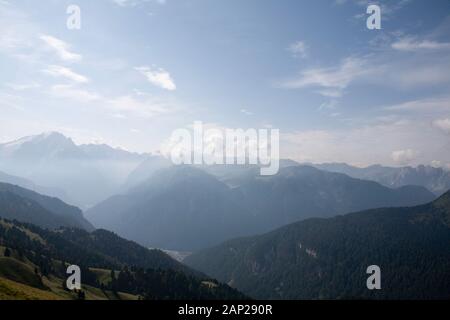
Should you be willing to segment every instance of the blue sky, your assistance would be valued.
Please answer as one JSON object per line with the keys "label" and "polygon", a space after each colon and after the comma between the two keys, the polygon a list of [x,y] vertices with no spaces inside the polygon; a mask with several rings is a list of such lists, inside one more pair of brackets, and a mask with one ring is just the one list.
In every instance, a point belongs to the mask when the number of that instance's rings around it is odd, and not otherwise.
{"label": "blue sky", "polygon": [[[379,163],[390,165],[431,164],[435,166],[450,166],[450,2],[446,0],[367,1],[363,0],[246,1],[178,0],[18,1],[0,0],[0,143],[45,131],[60,131],[80,143],[105,143],[135,151],[158,151],[174,129],[188,126],[197,120],[218,128],[280,128],[282,156],[302,161],[324,162],[339,161],[360,165]],[[382,30],[366,29],[366,9],[369,4],[381,5]],[[81,8],[81,30],[68,30],[66,9],[72,3]]]}

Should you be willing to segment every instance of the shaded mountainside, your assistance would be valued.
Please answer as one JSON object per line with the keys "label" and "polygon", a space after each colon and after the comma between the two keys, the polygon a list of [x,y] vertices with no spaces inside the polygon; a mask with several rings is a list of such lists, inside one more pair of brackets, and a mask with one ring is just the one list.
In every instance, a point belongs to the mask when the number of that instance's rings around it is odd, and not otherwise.
{"label": "shaded mountainside", "polygon": [[290,166],[281,169],[278,175],[263,177],[256,174],[249,174],[236,183],[240,185],[233,190],[235,197],[244,207],[251,211],[255,218],[255,223],[261,224],[257,231],[266,231],[310,217],[329,217],[350,212],[382,207],[390,207],[411,206],[430,202],[435,198],[433,194],[421,186],[406,186],[396,189],[388,188],[372,181],[368,181],[352,178],[347,175],[319,170],[310,166]]}
{"label": "shaded mountainside", "polygon": [[16,221],[0,220],[0,273],[0,297],[3,293],[1,283],[3,278],[50,293],[54,293],[61,298],[71,298],[64,294],[63,282],[66,276],[66,267],[70,264],[78,265],[81,269],[82,290],[89,292],[95,289],[105,296],[108,292],[116,298],[125,293],[146,299],[234,299],[245,298],[239,292],[179,263],[161,251],[147,249],[105,230],[97,230],[91,233],[79,229],[63,228],[56,231],[45,230],[31,224],[20,223]]}
{"label": "shaded mountainside", "polygon": [[124,195],[115,196],[84,213],[96,226],[114,231],[124,237],[138,242],[148,247],[189,251],[219,243],[227,238],[244,235],[246,230],[252,226],[245,211],[235,203],[228,187],[213,177],[198,169],[185,166],[177,166],[167,169],[160,170],[145,182]]}
{"label": "shaded mountainside", "polygon": [[322,170],[343,173],[356,178],[375,181],[383,185],[394,188],[409,185],[416,185],[425,187],[438,196],[450,189],[450,172],[441,168],[421,165],[417,167],[402,167],[398,168],[381,166],[382,165],[373,165],[365,168],[361,168],[348,165],[344,163],[326,163],[324,164],[315,164],[314,166]]}
{"label": "shaded mountainside", "polygon": [[69,205],[58,199],[42,195],[30,190],[18,186],[5,183],[0,183],[0,217],[11,219],[15,219],[19,221],[32,223],[45,228],[57,228],[61,226],[74,227],[80,228],[93,231],[94,227],[84,218],[80,209],[74,206]]}
{"label": "shaded mountainside", "polygon": [[391,189],[374,182],[351,178],[342,174],[326,172],[307,166],[287,166],[281,169],[278,175],[267,177],[260,177],[258,167],[226,168],[219,173],[227,177],[227,181],[221,181],[220,177],[207,173],[203,169],[187,166],[176,166],[170,168],[159,170],[143,183],[124,194],[115,196],[85,212],[86,216],[95,226],[111,230],[126,238],[136,241],[146,246],[181,251],[192,251],[214,245],[231,238],[261,233],[309,217],[321,217],[378,207],[395,206],[410,206],[428,202],[434,199],[434,195],[422,187],[405,187],[398,189]]}
{"label": "shaded mountainside", "polygon": [[[450,299],[450,191],[432,203],[414,207],[374,209],[326,219],[315,218],[292,224],[263,235],[232,240],[215,247],[195,253],[183,261],[189,265],[233,286],[254,298],[273,299],[348,299],[354,298],[383,299]],[[381,269],[381,290],[368,290],[366,286],[367,275],[366,268],[371,265],[378,265]]]}

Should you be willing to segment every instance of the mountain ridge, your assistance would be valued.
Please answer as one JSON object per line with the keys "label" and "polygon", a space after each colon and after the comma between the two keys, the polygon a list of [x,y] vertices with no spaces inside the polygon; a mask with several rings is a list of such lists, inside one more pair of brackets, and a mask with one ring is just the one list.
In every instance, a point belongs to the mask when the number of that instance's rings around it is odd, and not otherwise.
{"label": "mountain ridge", "polygon": [[122,194],[114,196],[86,211],[86,215],[94,225],[111,230],[146,246],[179,251],[190,251],[197,250],[233,237],[257,234],[310,216],[327,216],[374,207],[411,205],[428,202],[435,196],[423,187],[406,187],[395,190],[382,186],[375,182],[361,180],[304,166],[281,168],[278,176],[262,177],[257,174],[257,168],[251,168],[242,175],[235,187],[231,187],[223,181],[200,168],[188,166],[173,166],[156,172],[146,181]]}
{"label": "mountain ridge", "polygon": [[31,180],[34,184],[63,190],[70,202],[84,209],[93,205],[117,193],[131,171],[147,158],[148,154],[134,153],[108,146],[104,144],[92,144],[76,145],[73,140],[56,131],[27,137],[7,143],[0,144],[0,167],[10,175],[19,176]]}
{"label": "mountain ridge", "polygon": [[94,230],[92,224],[85,219],[81,210],[74,206],[69,205],[57,198],[46,196],[18,186],[0,182],[0,216],[5,218],[18,220],[24,222],[29,222],[43,227],[54,228],[62,226],[70,226],[77,227],[88,230]]}
{"label": "mountain ridge", "polygon": [[375,181],[383,185],[390,187],[398,187],[408,185],[417,185],[424,186],[438,196],[446,192],[450,187],[450,171],[430,166],[420,165],[416,167],[407,166],[403,167],[388,167],[380,165],[373,165],[361,168],[352,166],[344,163],[326,163],[322,164],[311,164],[311,165],[323,170],[342,173],[357,178]]}
{"label": "mountain ridge", "polygon": [[[429,203],[413,207],[372,209],[329,218],[312,218],[291,224],[258,236],[234,239],[225,242],[218,246],[194,253],[183,260],[186,264],[235,287],[247,294],[258,299],[448,299],[450,295],[447,284],[450,283],[450,252],[447,248],[450,244],[450,192],[446,192],[443,196]],[[366,288],[366,268],[371,265],[378,265],[381,269],[382,289],[371,291]]]}

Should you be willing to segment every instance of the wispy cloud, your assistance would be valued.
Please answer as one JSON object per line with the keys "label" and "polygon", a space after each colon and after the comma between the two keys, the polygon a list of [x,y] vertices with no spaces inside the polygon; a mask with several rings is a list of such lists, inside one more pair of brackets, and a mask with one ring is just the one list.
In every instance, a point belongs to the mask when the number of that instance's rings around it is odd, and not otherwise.
{"label": "wispy cloud", "polygon": [[391,45],[393,49],[403,51],[412,51],[435,50],[450,50],[450,42],[441,42],[429,40],[418,40],[412,37],[407,37],[399,40],[395,42]]}
{"label": "wispy cloud", "polygon": [[308,69],[301,72],[298,77],[284,82],[280,86],[287,88],[294,89],[310,87],[317,87],[316,91],[325,96],[332,97],[338,97],[342,95],[342,91],[353,81],[357,78],[367,74],[372,71],[367,65],[366,60],[360,58],[350,57],[343,60],[339,66],[327,68],[318,68]]}
{"label": "wispy cloud", "polygon": [[308,55],[308,51],[309,47],[302,41],[297,41],[293,43],[286,49],[295,57],[304,58],[306,58]]}
{"label": "wispy cloud", "polygon": [[450,110],[450,97],[440,97],[436,98],[427,98],[409,101],[398,104],[393,105],[384,107],[385,110],[392,111],[403,111],[407,112],[418,111],[424,111],[428,112],[443,111]]}
{"label": "wispy cloud", "polygon": [[125,119],[127,114],[143,118],[151,118],[172,112],[177,109],[174,104],[169,101],[148,96],[125,95],[114,97],[107,97],[99,93],[89,90],[83,89],[73,85],[59,84],[51,87],[50,94],[54,96],[54,97],[67,99],[86,104],[91,104],[96,107],[103,108],[112,112],[111,116],[118,119]]}
{"label": "wispy cloud", "polygon": [[322,95],[323,96],[331,98],[339,98],[343,96],[343,93],[341,89],[337,88],[329,88],[325,89],[320,89],[316,91],[318,93]]}
{"label": "wispy cloud", "polygon": [[176,90],[176,85],[169,72],[161,68],[153,68],[146,66],[136,67],[135,70],[136,70],[146,77],[147,80],[152,84],[158,87],[171,91]]}
{"label": "wispy cloud", "polygon": [[450,134],[450,118],[443,118],[445,119],[440,119],[433,121],[433,126],[443,131],[448,134]]}
{"label": "wispy cloud", "polygon": [[240,112],[248,116],[254,115],[252,114],[254,113],[246,109],[241,109]]}
{"label": "wispy cloud", "polygon": [[391,156],[393,160],[396,164],[402,165],[406,165],[410,163],[417,158],[418,154],[418,152],[412,149],[406,149],[404,150],[397,150],[392,152]]}
{"label": "wispy cloud", "polygon": [[122,7],[135,7],[144,3],[154,2],[155,3],[162,5],[166,3],[166,0],[112,0],[114,3]]}
{"label": "wispy cloud", "polygon": [[77,83],[85,83],[90,82],[88,78],[82,75],[75,72],[69,68],[61,66],[55,65],[50,65],[48,68],[43,70],[43,72],[52,76],[57,77],[62,77],[68,79]]}
{"label": "wispy cloud", "polygon": [[38,37],[43,41],[44,41],[47,46],[56,53],[59,58],[64,61],[79,61],[83,58],[82,57],[81,55],[70,51],[70,45],[63,41],[50,35],[42,34]]}
{"label": "wispy cloud", "polygon": [[[380,52],[376,55],[372,54],[361,56],[350,56],[343,59],[337,65],[329,67],[310,67],[301,71],[295,76],[278,84],[279,87],[291,89],[309,89],[323,96],[336,99],[341,97],[348,92],[351,85],[358,84],[368,84],[404,90],[431,87],[445,89],[450,83],[450,61],[449,56],[437,50],[447,49],[447,43],[432,41],[414,42],[410,41],[403,45],[398,44],[397,47],[404,49],[394,50],[390,49]],[[417,50],[424,50],[419,54],[411,55],[409,50]]]}
{"label": "wispy cloud", "polygon": [[[448,136],[442,134],[436,130],[430,130],[430,123],[420,119],[416,121],[377,121],[371,124],[360,124],[350,128],[330,129],[302,130],[284,133],[281,137],[281,148],[282,156],[303,162],[344,162],[361,166],[365,166],[375,163],[390,165],[415,165],[427,163],[437,160],[447,163],[450,156],[450,150],[445,147],[448,143]],[[430,141],[434,142],[430,148]]]}
{"label": "wispy cloud", "polygon": [[326,110],[332,110],[336,108],[338,104],[337,100],[332,100],[325,102],[320,105],[318,109],[321,111]]}

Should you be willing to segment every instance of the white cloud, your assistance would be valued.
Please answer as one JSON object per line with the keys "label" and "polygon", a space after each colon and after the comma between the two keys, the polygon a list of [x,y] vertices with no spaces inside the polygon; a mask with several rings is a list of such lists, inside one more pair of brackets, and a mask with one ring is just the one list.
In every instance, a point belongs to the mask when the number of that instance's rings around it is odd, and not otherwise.
{"label": "white cloud", "polygon": [[323,103],[319,106],[319,110],[331,110],[336,108],[338,104],[338,101],[334,100],[330,100]]}
{"label": "white cloud", "polygon": [[406,112],[417,111],[432,112],[450,110],[450,97],[440,97],[436,98],[428,98],[416,100],[413,100],[398,104],[384,107],[385,110],[394,111],[408,111]]}
{"label": "white cloud", "polygon": [[360,166],[365,166],[377,163],[384,165],[415,165],[429,163],[434,160],[439,160],[445,163],[450,163],[450,150],[448,146],[448,136],[442,134],[430,126],[429,120],[405,120],[396,117],[389,120],[375,120],[371,123],[363,123],[356,121],[354,125],[337,129],[300,130],[288,132],[284,132],[281,136],[280,148],[282,157],[304,162],[344,162]]}
{"label": "white cloud", "polygon": [[161,88],[171,91],[176,90],[176,86],[174,81],[171,76],[170,73],[161,68],[153,68],[145,66],[134,68],[139,72],[145,76],[150,83]]}
{"label": "white cloud", "polygon": [[135,7],[144,3],[153,2],[162,5],[166,3],[166,0],[112,0],[114,3],[122,7]]}
{"label": "white cloud", "polygon": [[442,166],[442,162],[438,160],[435,160],[431,161],[430,165],[435,168],[443,167]]}
{"label": "white cloud", "polygon": [[288,47],[288,51],[290,51],[294,57],[306,58],[307,57],[308,47],[303,41],[298,41],[294,43],[293,43]]}
{"label": "white cloud", "polygon": [[339,64],[329,67],[317,67],[305,69],[295,76],[278,84],[278,87],[292,89],[310,89],[314,92],[326,97],[333,98],[339,98],[348,93],[350,86],[357,84],[375,85],[385,87],[406,90],[429,87],[439,88],[443,89],[450,84],[450,56],[427,51],[428,54],[402,56],[390,50],[384,51],[377,55],[367,55],[363,57],[350,56],[342,60]]}
{"label": "white cloud", "polygon": [[177,109],[174,104],[169,101],[145,96],[146,97],[139,97],[132,95],[126,95],[114,97],[106,97],[98,93],[92,91],[81,89],[73,85],[59,84],[51,87],[50,94],[58,98],[63,98],[72,100],[86,104],[92,104],[94,106],[106,109],[112,112],[111,116],[118,119],[126,119],[128,114],[142,118],[151,118],[173,112]]}
{"label": "white cloud", "polygon": [[446,42],[446,43],[434,41],[427,40],[423,40],[419,41],[411,37],[407,37],[394,42],[391,46],[393,49],[401,51],[409,51],[432,50],[446,50],[450,49],[450,43]]}
{"label": "white cloud", "polygon": [[331,88],[332,89],[323,89],[317,90],[317,93],[321,94],[323,96],[331,98],[339,98],[343,96],[343,91],[339,89],[335,89]]}
{"label": "white cloud", "polygon": [[120,6],[134,6],[138,3],[137,1],[127,0],[112,0],[114,3]]}
{"label": "white cloud", "polygon": [[409,164],[417,157],[418,153],[418,152],[412,149],[404,149],[406,150],[401,150],[393,151],[391,155],[394,162],[401,165],[405,165]]}
{"label": "white cloud", "polygon": [[253,115],[253,112],[250,111],[246,109],[241,109],[240,112],[248,116]]}
{"label": "white cloud", "polygon": [[80,54],[74,53],[70,51],[70,46],[65,42],[52,36],[43,34],[39,36],[39,38],[46,43],[48,47],[52,49],[58,56],[61,60],[66,61],[79,61],[83,58]]}
{"label": "white cloud", "polygon": [[315,68],[302,71],[297,78],[282,83],[282,87],[296,89],[296,88],[315,87],[320,88],[319,93],[325,96],[338,97],[342,95],[342,91],[352,82],[359,77],[369,74],[373,70],[368,67],[366,60],[360,58],[350,57],[343,60],[340,65],[328,68]]}
{"label": "white cloud", "polygon": [[442,130],[443,131],[448,134],[450,134],[450,118],[446,118],[444,119],[440,119],[433,121],[433,126],[437,128]]}
{"label": "white cloud", "polygon": [[88,78],[82,75],[75,72],[69,68],[61,66],[56,65],[52,65],[42,71],[44,72],[55,77],[63,77],[67,79],[71,80],[77,83],[85,83],[90,82]]}

